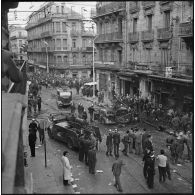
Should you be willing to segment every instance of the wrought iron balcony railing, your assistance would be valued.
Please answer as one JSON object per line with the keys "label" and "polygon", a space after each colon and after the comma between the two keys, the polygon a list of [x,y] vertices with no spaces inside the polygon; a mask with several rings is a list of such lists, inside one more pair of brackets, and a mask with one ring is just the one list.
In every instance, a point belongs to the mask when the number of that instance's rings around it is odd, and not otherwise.
{"label": "wrought iron balcony railing", "polygon": [[154,30],[150,30],[152,31],[142,31],[141,35],[141,39],[143,42],[152,41],[154,38]]}
{"label": "wrought iron balcony railing", "polygon": [[155,1],[142,1],[143,10],[144,9],[145,9],[155,6]]}
{"label": "wrought iron balcony railing", "polygon": [[81,36],[95,36],[93,31],[83,31],[85,30],[81,31]]}
{"label": "wrought iron balcony railing", "polygon": [[114,32],[112,33],[102,34],[98,35],[98,36],[95,40],[94,42],[96,43],[109,42],[122,42],[123,38],[122,33],[118,32]]}
{"label": "wrought iron balcony railing", "polygon": [[140,41],[139,40],[139,32],[132,32],[128,34],[129,38],[128,36],[129,43],[132,43]]}
{"label": "wrought iron balcony railing", "polygon": [[95,11],[91,11],[91,15],[92,17],[96,17],[102,15],[108,14],[113,12],[120,11],[125,9],[125,2],[123,1],[119,2],[114,2],[101,6],[100,7],[98,3],[97,5],[96,14]]}
{"label": "wrought iron balcony railing", "polygon": [[172,35],[172,32],[170,28],[159,28],[161,29],[157,29],[157,39],[160,40],[166,40],[171,39]]}
{"label": "wrought iron balcony railing", "polygon": [[129,11],[131,14],[139,11],[140,10],[140,6],[138,1],[130,1],[129,4],[130,2],[129,6],[129,8],[130,6]]}
{"label": "wrought iron balcony railing", "polygon": [[50,31],[46,31],[42,33],[41,34],[41,38],[45,37],[49,37],[53,36],[53,33]]}
{"label": "wrought iron balcony railing", "polygon": [[179,26],[179,36],[187,37],[192,36],[193,36],[193,26],[191,22],[187,22],[189,23],[181,23]]}

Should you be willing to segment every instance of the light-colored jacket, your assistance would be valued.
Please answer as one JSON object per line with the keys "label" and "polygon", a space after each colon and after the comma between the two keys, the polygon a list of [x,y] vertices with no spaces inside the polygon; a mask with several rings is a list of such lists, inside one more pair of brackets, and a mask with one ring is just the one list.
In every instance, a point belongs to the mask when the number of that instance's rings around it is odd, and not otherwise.
{"label": "light-colored jacket", "polygon": [[63,156],[62,157],[61,161],[62,159],[63,171],[64,180],[70,180],[71,178],[71,168],[72,168],[69,162],[69,159],[67,157]]}

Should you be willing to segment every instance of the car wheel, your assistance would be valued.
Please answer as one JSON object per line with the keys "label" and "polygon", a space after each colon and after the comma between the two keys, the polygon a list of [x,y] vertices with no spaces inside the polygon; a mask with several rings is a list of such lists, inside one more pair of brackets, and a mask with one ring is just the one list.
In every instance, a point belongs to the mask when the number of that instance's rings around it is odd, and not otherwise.
{"label": "car wheel", "polygon": [[73,141],[69,138],[68,137],[67,145],[69,149],[73,150]]}

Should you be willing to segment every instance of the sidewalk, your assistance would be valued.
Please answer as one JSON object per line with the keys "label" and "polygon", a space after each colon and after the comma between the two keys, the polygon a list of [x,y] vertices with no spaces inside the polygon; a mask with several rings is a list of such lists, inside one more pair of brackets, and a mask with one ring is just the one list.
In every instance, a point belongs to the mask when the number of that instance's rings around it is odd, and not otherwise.
{"label": "sidewalk", "polygon": [[[39,145],[39,141],[37,138],[37,142],[35,152],[36,157],[31,157],[29,145],[26,149],[27,153],[28,153],[27,157],[27,161],[28,167],[25,167],[25,174],[26,190],[28,194],[56,194],[60,193],[73,194],[74,192],[72,185],[66,186],[63,185],[62,167],[60,159],[51,152],[49,142],[47,142],[47,167],[45,167],[45,154],[44,145]],[[28,136],[28,134],[26,131],[26,135]]]}

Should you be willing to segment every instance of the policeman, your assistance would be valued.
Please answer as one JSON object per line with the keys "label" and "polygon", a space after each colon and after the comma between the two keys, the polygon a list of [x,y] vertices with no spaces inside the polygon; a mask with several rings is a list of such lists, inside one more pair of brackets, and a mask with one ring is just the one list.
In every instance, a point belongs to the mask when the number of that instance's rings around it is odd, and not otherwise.
{"label": "policeman", "polygon": [[122,152],[123,152],[125,156],[129,156],[127,154],[128,150],[129,138],[129,131],[127,130],[125,135],[124,136],[122,140],[123,140],[124,148]]}
{"label": "policeman", "polygon": [[143,155],[143,160],[144,164],[143,171],[144,178],[147,179],[148,178],[148,174],[147,170],[149,165],[148,166],[149,162],[150,154],[150,150],[146,149],[145,152],[144,157]]}
{"label": "policeman", "polygon": [[106,142],[107,150],[106,154],[108,157],[110,153],[110,156],[112,156],[113,144],[112,138],[113,138],[112,134],[112,130],[110,128],[109,130],[109,134],[107,135]]}
{"label": "policeman", "polygon": [[113,135],[113,140],[114,148],[114,152],[115,158],[118,158],[119,156],[119,150],[120,138],[120,134],[119,134],[117,129],[115,129],[115,131]]}

